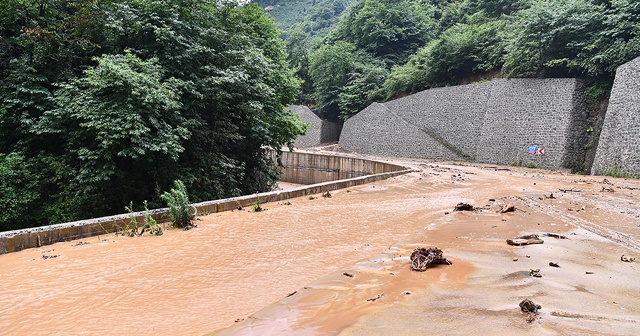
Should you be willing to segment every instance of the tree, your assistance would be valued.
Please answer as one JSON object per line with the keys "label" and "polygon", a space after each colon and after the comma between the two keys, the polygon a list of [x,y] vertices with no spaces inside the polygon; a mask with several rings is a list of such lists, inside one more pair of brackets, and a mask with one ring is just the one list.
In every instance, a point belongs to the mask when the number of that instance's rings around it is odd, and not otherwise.
{"label": "tree", "polygon": [[420,15],[421,11],[414,10],[414,4],[407,0],[400,1],[382,0],[361,0],[352,6],[340,23],[332,38],[353,43],[357,49],[362,50],[393,64],[402,63],[431,37],[428,17]]}
{"label": "tree", "polygon": [[[80,1],[45,0],[37,2],[18,1],[2,2],[0,66],[0,155],[18,155],[28,171],[5,176],[32,176],[45,218],[18,224],[26,226],[105,215],[120,211],[126,205],[149,199],[151,207],[160,205],[160,194],[171,187],[173,180],[181,179],[190,190],[192,200],[198,201],[268,190],[277,178],[277,167],[265,154],[265,148],[281,148],[292,143],[305,128],[293,114],[283,109],[298,96],[300,83],[287,64],[285,48],[273,23],[256,4],[241,6],[231,1],[211,2],[198,0]],[[18,169],[13,158],[7,169]]]}
{"label": "tree", "polygon": [[337,120],[339,113],[339,96],[343,88],[347,83],[349,79],[349,74],[353,71],[355,64],[354,54],[357,48],[352,44],[344,41],[339,41],[334,44],[327,44],[322,46],[311,55],[310,64],[310,75],[313,81],[315,93],[316,109],[322,113],[328,119],[333,120]]}

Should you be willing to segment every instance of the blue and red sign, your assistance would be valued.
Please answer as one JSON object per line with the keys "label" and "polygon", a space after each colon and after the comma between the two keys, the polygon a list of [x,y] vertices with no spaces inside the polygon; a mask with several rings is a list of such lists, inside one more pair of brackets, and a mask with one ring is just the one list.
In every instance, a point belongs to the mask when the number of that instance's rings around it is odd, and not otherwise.
{"label": "blue and red sign", "polygon": [[542,147],[537,145],[530,145],[527,150],[528,154],[533,155],[544,155],[545,153],[545,148]]}

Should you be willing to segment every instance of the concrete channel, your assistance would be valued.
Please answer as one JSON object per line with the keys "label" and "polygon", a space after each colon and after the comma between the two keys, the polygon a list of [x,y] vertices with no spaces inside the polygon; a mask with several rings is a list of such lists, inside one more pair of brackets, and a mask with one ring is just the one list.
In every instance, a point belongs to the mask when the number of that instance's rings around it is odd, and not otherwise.
{"label": "concrete channel", "polygon": [[[346,156],[284,151],[279,157],[275,152],[271,153],[272,157],[279,160],[284,166],[280,181],[305,185],[287,190],[280,190],[192,204],[198,215],[202,215],[232,210],[242,207],[250,206],[258,202],[264,203],[275,202],[297,197],[327,192],[382,180],[411,172],[409,168],[388,163]],[[67,241],[114,232],[134,219],[141,224],[146,213],[142,212],[123,214],[19,230],[0,232],[0,254],[15,252],[25,249],[44,246],[63,241]],[[150,210],[151,216],[159,222],[167,222],[169,218],[169,208]]]}

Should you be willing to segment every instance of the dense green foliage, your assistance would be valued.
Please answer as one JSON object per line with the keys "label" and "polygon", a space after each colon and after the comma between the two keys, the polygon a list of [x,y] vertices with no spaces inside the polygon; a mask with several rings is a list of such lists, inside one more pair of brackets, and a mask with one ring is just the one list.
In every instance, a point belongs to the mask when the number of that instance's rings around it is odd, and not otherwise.
{"label": "dense green foliage", "polygon": [[266,146],[278,149],[289,144],[306,129],[296,115],[282,110],[299,95],[300,82],[288,66],[285,46],[275,25],[256,4],[238,6],[235,2],[194,0],[83,0],[70,2],[61,0],[1,0],[0,5],[0,153],[0,231],[118,213],[128,203],[140,204],[148,198],[152,207],[160,206],[160,194],[180,178],[188,188],[193,202],[267,190],[273,186],[278,169],[264,154]]}
{"label": "dense green foliage", "polygon": [[[314,35],[314,31],[300,28],[313,26],[309,15],[283,35],[290,53],[289,60],[305,83],[300,100],[330,119],[346,119],[374,101],[389,99],[434,87],[461,84],[498,77],[577,77],[587,80],[589,96],[596,98],[606,94],[610,88],[616,67],[640,55],[640,2],[632,0],[460,0],[355,0],[338,19],[326,17],[323,22],[335,22],[326,34]],[[316,0],[314,9],[326,9],[325,13],[330,14],[329,8],[334,1]]]}

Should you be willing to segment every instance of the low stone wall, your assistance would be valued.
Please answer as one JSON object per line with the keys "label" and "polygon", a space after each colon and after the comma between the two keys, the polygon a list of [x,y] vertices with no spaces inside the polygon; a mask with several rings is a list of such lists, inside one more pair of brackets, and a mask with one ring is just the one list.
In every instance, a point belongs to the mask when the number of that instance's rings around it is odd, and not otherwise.
{"label": "low stone wall", "polygon": [[[297,153],[283,152],[281,159],[285,166],[282,181],[302,184],[307,183],[315,183],[310,185],[288,190],[276,191],[193,204],[194,209],[199,215],[232,210],[241,207],[248,207],[254,204],[259,200],[264,203],[273,202],[340,189],[373,182],[410,172],[412,170],[401,166],[363,159],[337,156],[332,156],[304,153]],[[134,219],[142,223],[145,213],[139,212],[131,214],[125,214],[53,225],[28,229],[0,232],[0,254],[19,251],[24,249],[49,245],[54,243],[114,232]],[[160,222],[168,221],[169,215],[168,208],[151,210],[151,215]]]}
{"label": "low stone wall", "polygon": [[294,147],[299,148],[315,147],[324,144],[337,142],[340,136],[340,132],[342,127],[340,124],[321,119],[306,106],[298,105],[293,105],[286,108],[288,110],[299,115],[302,122],[310,125],[306,133],[298,138],[294,143]]}
{"label": "low stone wall", "polygon": [[[339,144],[346,150],[377,155],[439,159],[465,160],[499,164],[535,164],[542,167],[579,169],[584,157],[587,113],[583,103],[583,84],[577,79],[497,79],[484,83],[431,89],[406,97],[383,103],[374,103],[345,122]],[[527,154],[529,147],[544,148],[544,153]]]}
{"label": "low stone wall", "polygon": [[618,176],[630,175],[640,177],[640,57],[620,66],[617,70],[601,134],[599,140],[596,155],[592,169],[592,174],[610,174]]}

